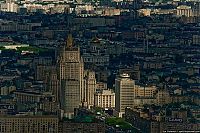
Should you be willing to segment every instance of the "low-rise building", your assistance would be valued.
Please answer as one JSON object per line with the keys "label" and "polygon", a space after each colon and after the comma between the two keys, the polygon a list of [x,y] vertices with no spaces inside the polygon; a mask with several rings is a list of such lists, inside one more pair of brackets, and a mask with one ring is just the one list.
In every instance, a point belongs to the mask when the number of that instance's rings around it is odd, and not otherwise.
{"label": "low-rise building", "polygon": [[33,132],[40,133],[58,133],[58,123],[59,119],[55,116],[27,116],[19,115],[11,116],[13,115],[10,115],[6,116],[0,116],[0,132],[13,133],[18,133]]}
{"label": "low-rise building", "polygon": [[[198,126],[199,126],[199,123],[195,123],[189,122],[187,120],[188,116],[187,115],[187,111],[182,110],[174,111],[171,112],[171,115],[162,115],[162,112],[158,113],[158,115],[156,116],[154,111],[150,110],[152,111],[147,112],[137,109],[126,108],[125,115],[126,122],[127,121],[131,123],[131,124],[142,132],[145,133],[160,133],[168,131],[178,132],[181,131],[199,131],[200,129]],[[153,116],[154,113],[155,116]],[[150,113],[151,115],[149,115]],[[157,120],[156,118],[157,116]]]}
{"label": "low-rise building", "polygon": [[156,86],[138,86],[136,85],[134,90],[135,96],[135,98],[141,97],[146,98],[150,98],[155,97],[156,92],[157,90]]}
{"label": "low-rise building", "polygon": [[62,122],[58,125],[60,125],[60,129],[59,133],[75,133],[79,132],[84,133],[94,132],[95,133],[104,133],[105,131],[105,125],[102,121],[101,123],[93,122],[86,123],[84,122]]}
{"label": "low-rise building", "polygon": [[95,96],[94,102],[95,100],[94,104],[96,107],[107,108],[114,108],[115,106],[115,93],[111,90],[101,90],[98,92],[96,92],[94,98]]}

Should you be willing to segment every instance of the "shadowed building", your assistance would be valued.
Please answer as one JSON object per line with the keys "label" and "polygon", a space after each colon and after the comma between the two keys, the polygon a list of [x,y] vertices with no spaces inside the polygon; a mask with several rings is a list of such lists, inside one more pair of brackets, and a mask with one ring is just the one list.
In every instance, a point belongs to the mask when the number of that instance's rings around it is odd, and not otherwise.
{"label": "shadowed building", "polygon": [[57,133],[58,131],[58,118],[55,116],[3,116],[1,117],[0,118],[0,132],[3,133],[39,133]]}

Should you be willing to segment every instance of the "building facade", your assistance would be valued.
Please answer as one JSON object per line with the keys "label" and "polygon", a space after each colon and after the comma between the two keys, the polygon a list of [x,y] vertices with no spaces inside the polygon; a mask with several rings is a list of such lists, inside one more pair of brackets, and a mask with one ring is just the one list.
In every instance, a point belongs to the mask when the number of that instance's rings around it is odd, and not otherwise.
{"label": "building facade", "polygon": [[194,16],[192,8],[190,6],[180,5],[182,6],[178,6],[177,9],[177,16],[184,16],[189,17]]}
{"label": "building facade", "polygon": [[26,133],[30,132],[39,133],[58,133],[58,123],[59,119],[57,117],[53,116],[5,116],[1,116],[0,119],[0,132],[3,133]]}
{"label": "building facade", "polygon": [[134,97],[135,97],[134,95],[135,81],[129,78],[131,77],[127,74],[121,74],[120,77],[118,77],[115,81],[115,109],[119,116],[122,117],[123,113],[124,114],[126,106],[127,107],[133,107],[134,103]]}
{"label": "building facade", "polygon": [[134,93],[135,91],[135,97],[138,98],[136,97],[150,98],[154,97],[157,90],[155,86],[136,86],[135,89]]}
{"label": "building facade", "polygon": [[63,122],[59,124],[60,128],[59,133],[75,133],[79,132],[83,133],[87,133],[91,132],[96,133],[105,133],[105,124],[101,122],[97,122],[87,123],[79,122],[75,123],[74,121],[74,123],[68,122]]}
{"label": "building facade", "polygon": [[61,92],[63,99],[62,97],[61,104],[63,109],[66,117],[72,117],[74,112],[74,108],[78,108],[82,101],[83,101],[84,95],[83,76],[83,69],[84,69],[83,65],[83,61],[81,57],[80,56],[80,48],[78,47],[73,46],[73,42],[72,37],[73,36],[69,35],[67,41],[67,45],[62,48],[60,52],[59,65],[59,75],[61,83]]}
{"label": "building facade", "polygon": [[115,93],[111,90],[100,90],[100,91],[95,93],[94,103],[95,107],[108,108],[114,108],[115,106]]}

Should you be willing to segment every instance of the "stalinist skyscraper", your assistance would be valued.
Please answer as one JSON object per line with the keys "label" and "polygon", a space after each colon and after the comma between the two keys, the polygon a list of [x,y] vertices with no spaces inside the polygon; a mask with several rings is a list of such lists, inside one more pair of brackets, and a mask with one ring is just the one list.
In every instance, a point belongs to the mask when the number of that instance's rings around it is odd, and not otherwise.
{"label": "stalinist skyscraper", "polygon": [[74,108],[78,108],[81,103],[84,99],[84,92],[83,79],[83,75],[84,67],[83,60],[80,55],[80,48],[78,47],[73,46],[73,40],[71,35],[69,35],[67,39],[67,42],[65,46],[61,49],[59,59],[59,74],[61,85],[61,97],[60,102],[61,100],[61,106],[64,111],[64,116],[69,118],[73,117],[74,109]]}

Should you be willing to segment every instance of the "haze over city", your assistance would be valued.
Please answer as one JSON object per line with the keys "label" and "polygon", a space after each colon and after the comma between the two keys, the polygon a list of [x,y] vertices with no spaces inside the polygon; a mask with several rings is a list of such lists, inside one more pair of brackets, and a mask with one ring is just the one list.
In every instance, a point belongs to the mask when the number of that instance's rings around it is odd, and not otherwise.
{"label": "haze over city", "polygon": [[138,133],[189,132],[200,132],[200,0],[0,0],[0,133]]}

